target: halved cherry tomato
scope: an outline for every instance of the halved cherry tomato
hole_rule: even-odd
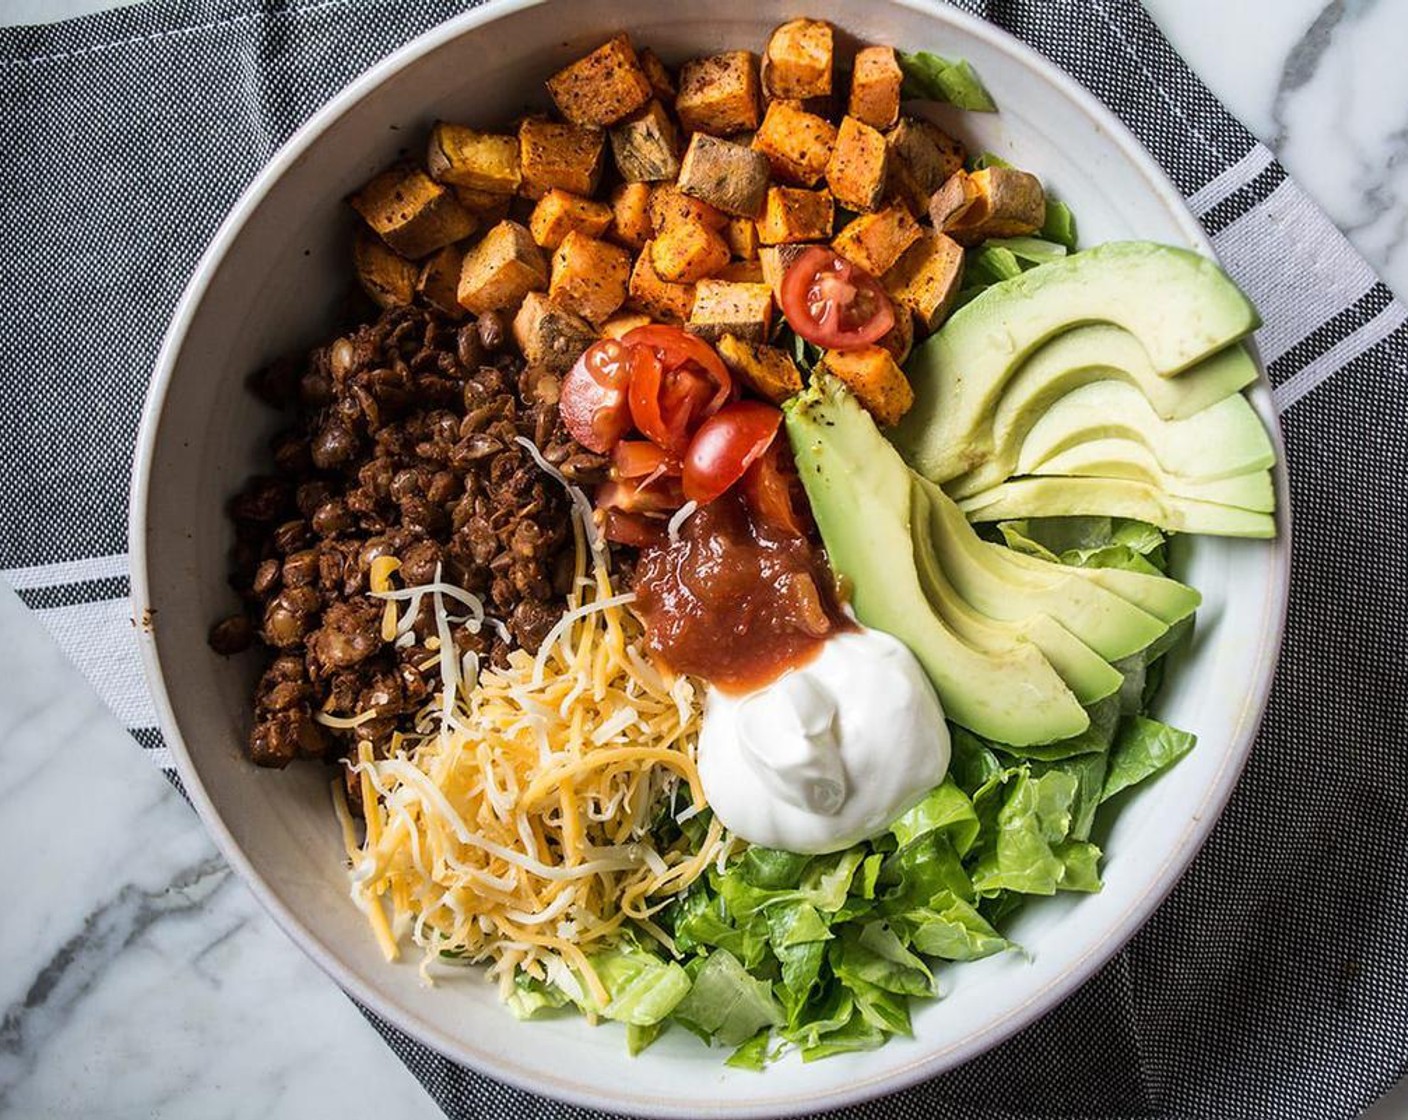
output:
[[[613,479],[601,484],[596,491],[596,508],[603,510],[617,510],[624,513],[639,514],[670,514],[685,502],[679,477],[665,475],[652,480],[638,479]]]
[[[726,405],[701,426],[688,446],[683,465],[683,489],[685,497],[701,503],[713,501],[731,487],[768,448],[775,438],[782,420],[782,413],[774,406],[755,400],[741,400]]]
[[[590,451],[606,454],[631,428],[631,415],[627,398],[630,375],[627,349],[619,340],[605,339],[591,345],[576,362],[564,380],[559,397],[559,412],[566,428],[575,440]]]
[[[654,443],[677,456],[682,456],[698,426],[724,406],[733,394],[733,381],[721,359],[708,344],[676,327],[652,324],[629,332],[620,340],[630,353],[629,409],[636,427]]]
[[[887,294],[877,280],[867,272],[825,247],[816,246],[807,250],[788,268],[781,285],[781,305],[788,323],[799,336],[819,346],[837,349],[850,349],[874,343],[892,328],[895,314]]]
[[[667,522],[661,518],[623,512],[617,509],[607,509],[604,516],[604,534],[609,541],[638,548],[663,547],[668,543]]]
[[[805,537],[808,533],[810,518],[805,496],[790,449],[785,440],[776,439],[768,448],[746,471],[740,485],[742,495],[752,515],[757,521],[796,537]]]
[[[612,477],[619,479],[653,479],[665,475],[680,475],[681,465],[678,459],[648,440],[623,439],[616,444],[613,454]]]

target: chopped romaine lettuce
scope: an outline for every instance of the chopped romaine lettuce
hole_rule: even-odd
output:
[[[1136,716],[1125,723],[1111,750],[1109,772],[1105,779],[1101,800],[1106,800],[1162,771],[1187,754],[1195,746],[1196,736],[1145,716]]]
[[[912,53],[897,52],[904,79],[903,93],[906,97],[944,102],[966,110],[988,112],[996,112],[997,106],[970,64],[964,60],[950,60],[926,51]]]

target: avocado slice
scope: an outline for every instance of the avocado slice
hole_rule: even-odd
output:
[[[1142,242],[1110,242],[1040,266],[988,288],[960,310],[914,354],[909,364],[916,402],[892,434],[907,461],[927,477],[943,483],[982,464],[992,455],[990,416],[1007,382],[1038,346],[1062,332],[1087,323],[1111,323],[1128,331],[1141,344],[1156,375],[1173,377],[1252,332],[1261,323],[1254,307],[1214,262],[1188,250]]]
[[[1159,377],[1139,341],[1125,329],[1108,324],[1087,324],[1060,334],[1036,349],[1011,377],[997,404],[992,419],[991,448],[1018,449],[1032,427],[1051,405],[1075,389],[1096,381],[1117,380],[1137,386],[1158,416],[1166,420],[1182,420],[1236,393],[1258,380],[1258,368],[1242,344],[1228,346],[1174,378]],[[947,491],[956,498],[976,493],[1006,480],[1015,470],[1014,451],[1002,456],[995,454],[978,467],[944,484]]]
[[[1172,378],[1162,377],[1154,368],[1140,341],[1126,330],[1111,324],[1092,323],[1072,328],[1041,345],[1020,366],[1007,383],[994,416],[994,430],[999,442],[1006,442],[1002,427],[1014,425],[1023,411],[1039,416],[1050,404],[1073,389],[1093,381],[1114,379],[1138,386],[1158,415],[1166,419],[1183,419],[1257,382],[1259,371],[1246,348],[1239,343],[1225,347]]]
[[[1126,479],[1054,477],[1017,478],[959,502],[968,519],[981,522],[1040,517],[1095,515],[1126,517],[1149,522],[1171,531],[1223,536],[1268,539],[1275,536],[1275,521],[1271,514],[1173,496],[1147,484]]]
[[[1008,557],[1020,555],[976,537],[959,506],[931,482],[919,480],[926,493],[934,523],[932,542],[939,564],[958,593],[972,607],[991,618],[1017,621],[1033,615],[1046,615],[1065,628],[1109,663],[1144,649],[1164,634],[1168,626],[1154,615],[1106,588],[1074,574],[1079,571],[1026,557],[1033,564],[1011,563]]]
[[[927,672],[949,718],[986,738],[1015,745],[1031,745],[1071,737],[1089,726],[1089,715],[1037,647],[1023,641],[999,654],[973,648],[957,636],[930,606],[915,565],[911,484],[913,476],[861,406],[837,379],[819,374],[808,389],[785,405],[787,433],[807,495],[833,569],[851,584],[851,605],[860,623],[892,634],[910,648]]]
[[[1111,591],[1168,625],[1170,629],[1192,616],[1201,603],[1201,593],[1187,585],[1168,577],[1123,569],[1062,566],[1061,571]],[[997,551],[1005,563],[1033,572],[1048,573],[1052,562],[985,542],[988,547]],[[1153,643],[1149,650],[1156,649],[1166,636]]]
[[[971,646],[1000,655],[1023,641],[1035,645],[1052,665],[1082,705],[1088,706],[1119,691],[1124,681],[1121,673],[1048,615],[1038,614],[1018,620],[992,620],[967,604],[952,587],[940,566],[933,538],[935,531],[947,531],[937,526],[927,491],[917,477],[913,484],[913,537],[916,568],[931,606],[952,631]],[[962,531],[971,534],[973,530],[964,521]]]
[[[1146,483],[1175,496],[1269,513],[1276,507],[1270,471],[1261,469],[1210,480],[1192,479],[1165,471],[1153,453],[1140,441],[1121,438],[1104,438],[1078,443],[1046,459],[1028,473],[1040,476],[1062,476],[1123,478]]]
[[[1137,388],[1117,381],[1102,381],[1083,386],[1055,402],[1029,430],[1015,457],[1015,475],[1029,475],[1055,455],[1086,441],[1114,438],[1142,442],[1166,473],[1199,480],[1214,480],[1268,468],[1275,463],[1275,454],[1262,422],[1243,395],[1232,395],[1184,420],[1166,421],[1157,415]],[[999,451],[999,457],[1005,461],[1009,457]]]

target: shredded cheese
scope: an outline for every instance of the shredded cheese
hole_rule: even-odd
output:
[[[670,938],[648,918],[711,866],[723,845],[723,830],[714,822],[701,849],[656,850],[649,837],[653,815],[686,783],[697,807],[704,799],[694,756],[701,715],[699,698],[688,678],[670,678],[648,663],[639,625],[625,609],[632,596],[614,594],[600,554],[592,556],[595,579],[579,579],[578,590],[535,657],[514,650],[506,668],[480,668],[476,659],[446,656],[454,646],[445,600],[465,603],[465,593],[440,582],[416,588],[376,588],[388,604],[404,601],[411,610],[427,595],[435,607],[442,690],[417,720],[420,732],[396,739],[390,758],[361,749],[351,767],[359,779],[366,832],[360,849],[350,852],[352,892],[389,959],[407,936],[424,951],[423,976],[438,959],[488,963],[499,984],[519,971],[608,998],[589,956],[610,944],[628,919],[671,950]],[[469,605],[471,623],[484,617],[477,601]]]

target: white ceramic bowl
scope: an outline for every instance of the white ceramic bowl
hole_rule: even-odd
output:
[[[257,770],[243,754],[254,658],[228,661],[206,648],[206,628],[234,605],[224,579],[231,536],[222,507],[248,474],[265,466],[265,442],[276,420],[244,390],[245,375],[276,356],[322,340],[347,283],[351,221],[341,200],[439,117],[492,127],[541,97],[543,77],[622,27],[672,61],[729,48],[760,49],[771,26],[802,11],[832,21],[858,39],[969,58],[1002,107],[1000,115],[935,114],[975,148],[992,150],[1037,173],[1079,216],[1083,244],[1133,236],[1212,250],[1174,189],[1127,131],[1087,93],[1036,54],[982,22],[918,0],[718,0],[681,7],[642,0],[489,3],[409,44],[356,82],[295,135],[244,195],[207,252],[177,312],[151,386],[135,468],[131,531],[135,612],[157,620],[143,640],[146,672],[184,784],[224,854],[287,933],[348,991],[388,1020],[456,1060],[522,1087],[600,1108],[652,1115],[765,1116],[822,1111],[898,1089],[957,1065],[1020,1029],[1068,995],[1120,947],[1169,891],[1208,833],[1235,781],[1258,726],[1279,646],[1288,582],[1288,544],[1197,540],[1182,551],[1180,572],[1206,596],[1197,639],[1168,684],[1161,706],[1165,718],[1200,735],[1197,750],[1132,800],[1109,835],[1104,892],[1045,899],[1024,912],[1012,934],[1031,951],[941,970],[946,997],[915,1008],[914,1038],[804,1066],[793,1057],[762,1074],[731,1070],[684,1031],[670,1031],[642,1058],[628,1059],[619,1027],[590,1028],[576,1018],[518,1025],[475,973],[432,990],[421,987],[414,962],[388,966],[349,897],[324,769]],[[1252,397],[1273,432],[1277,430],[1265,384]],[[1277,473],[1281,508],[1288,508],[1283,475]]]

